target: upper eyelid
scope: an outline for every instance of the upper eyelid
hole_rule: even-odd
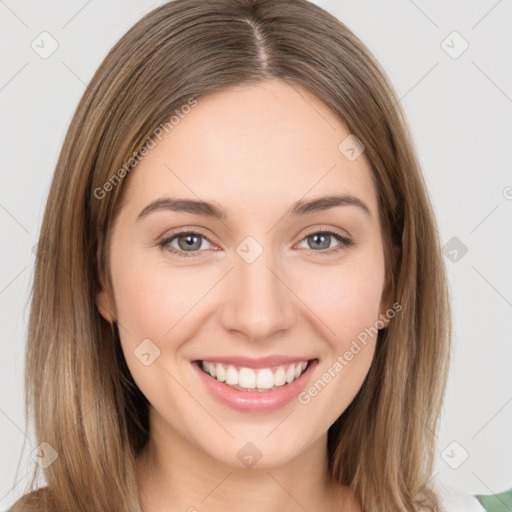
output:
[[[325,227],[325,226],[320,228],[314,227],[307,230],[301,240],[306,237],[312,234],[321,233],[327,233],[339,236],[345,238],[353,238],[347,231],[340,228]]]
[[[199,235],[204,238],[210,243],[215,245],[219,245],[215,241],[211,239],[212,237],[206,234],[198,228],[191,229],[185,228],[186,229],[179,230],[168,235],[164,234],[159,240],[162,242],[169,242],[177,237],[182,236],[188,234],[194,234]]]
[[[343,242],[343,239],[349,239],[352,243],[352,236],[347,232],[346,236],[339,231],[346,231],[325,226],[323,227],[312,227],[306,231],[297,243],[302,242],[307,237],[313,234],[322,233],[326,233],[333,236],[337,236],[341,238],[340,242]],[[167,236],[165,235],[159,240],[164,243],[168,243],[178,237],[187,234],[194,234],[199,235],[204,238],[210,243],[216,246],[220,245],[211,239],[210,236],[202,232],[201,228],[184,228]],[[198,253],[203,251],[194,251]]]

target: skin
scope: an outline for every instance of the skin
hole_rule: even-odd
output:
[[[276,354],[315,358],[319,361],[310,382],[318,380],[366,327],[372,326],[391,305],[384,300],[387,283],[376,193],[365,154],[350,162],[337,148],[350,133],[317,98],[298,86],[273,79],[253,85],[236,86],[198,99],[198,105],[141,161],[124,182],[123,203],[111,234],[110,261],[113,297],[103,288],[96,299],[103,317],[119,322],[122,347],[133,378],[150,402],[150,442],[137,460],[142,505],[145,511],[234,510],[242,505],[246,512],[337,510],[341,499],[347,511],[361,511],[360,503],[345,487],[331,483],[327,470],[327,430],[353,400],[367,375],[374,353],[376,338],[369,338],[366,346],[306,406],[295,400],[272,413],[240,413],[218,402],[203,385],[190,361],[225,355],[261,357]],[[214,201],[227,210],[230,216],[224,220],[168,210],[155,211],[137,220],[138,215],[150,202],[167,196]],[[284,216],[294,202],[334,194],[351,194],[367,204],[370,214],[351,204],[297,217]],[[182,226],[206,236],[194,257],[177,256],[156,244]],[[328,253],[307,236],[329,228],[354,241],[348,248],[332,237],[329,248],[343,247],[341,251]],[[263,247],[263,253],[252,263],[247,263],[235,250],[250,235]],[[133,353],[143,339],[150,339],[161,351],[159,356],[147,367]],[[263,455],[255,466],[247,469],[236,454],[250,440]],[[177,251],[187,245],[177,237],[168,243]]]

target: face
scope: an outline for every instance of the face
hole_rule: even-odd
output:
[[[123,203],[111,234],[110,265],[113,298],[103,290],[96,297],[100,311],[118,322],[123,351],[134,380],[151,404],[152,427],[230,466],[244,466],[246,455],[259,457],[259,467],[272,467],[291,460],[319,441],[355,397],[369,370],[376,342],[375,325],[390,306],[383,301],[386,280],[376,192],[364,152],[356,159],[347,140],[349,132],[317,98],[298,86],[276,80],[234,87],[204,97],[151,149],[123,183]]]

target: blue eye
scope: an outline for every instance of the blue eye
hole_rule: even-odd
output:
[[[158,245],[172,253],[183,257],[196,256],[198,251],[203,247],[203,241],[207,241],[207,238],[201,234],[189,231],[185,231],[174,235],[161,241]],[[170,244],[176,241],[179,247],[175,247]]]
[[[158,243],[158,246],[167,251],[180,257],[185,257],[198,256],[205,249],[202,242],[213,245],[206,236],[196,232],[190,231],[182,231],[164,239]],[[310,233],[302,239],[300,243],[306,242],[310,247],[305,247],[313,253],[320,255],[327,255],[338,252],[353,245],[353,241],[337,232],[329,230],[323,230]],[[338,241],[338,244],[333,247],[332,242]],[[175,241],[177,245],[172,245]]]
[[[305,241],[309,246],[309,248],[313,247],[321,251],[314,250],[312,251],[320,255],[326,255],[339,252],[343,249],[352,246],[352,241],[347,237],[343,236],[336,232],[329,230],[313,232],[300,241],[301,243]],[[337,240],[339,244],[333,247],[331,243]]]

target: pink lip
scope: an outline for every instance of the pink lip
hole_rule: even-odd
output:
[[[240,412],[271,412],[281,408],[293,400],[306,386],[314,369],[318,363],[317,359],[311,360],[302,376],[290,383],[270,391],[242,391],[220,382],[203,371],[200,367],[200,361],[195,361],[191,364],[196,370],[200,378],[211,394],[220,402]],[[217,361],[221,362],[234,364],[238,365],[244,358],[223,358]],[[267,360],[266,364],[271,366],[272,358],[258,359],[258,366],[250,366],[254,368],[263,366],[260,363]],[[301,360],[296,358],[289,358],[280,364],[286,364],[286,362],[295,362]],[[215,358],[206,360],[212,362],[216,361]],[[251,360],[245,360],[244,365]]]
[[[293,363],[306,362],[314,358],[311,357],[302,357],[294,356],[296,357],[275,355],[276,356],[269,356],[261,358],[254,358],[237,356],[215,357],[210,358],[206,357],[202,359],[202,360],[214,363],[219,363],[227,365],[232,365],[236,367],[257,368],[270,368]]]

